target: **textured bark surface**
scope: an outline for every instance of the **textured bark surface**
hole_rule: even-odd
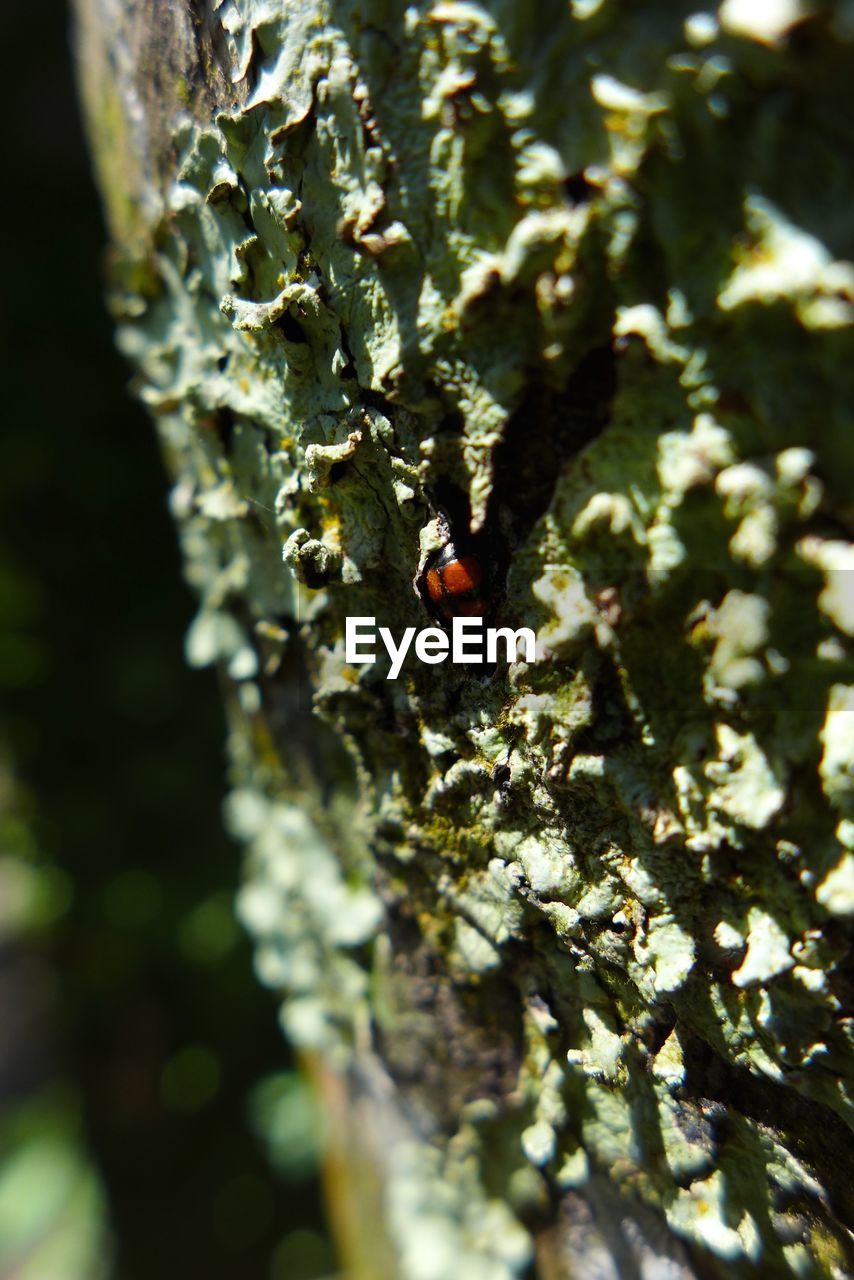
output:
[[[851,915],[854,911],[851,406],[854,401],[854,236],[850,216],[854,31],[848,8],[726,0],[716,18],[683,5],[344,2],[247,0],[172,5],[78,0],[83,92],[114,240],[112,306],[175,480],[171,499],[200,608],[186,645],[191,663],[220,665],[230,710],[231,826],[248,847],[239,914],[257,938],[260,979],[281,990],[284,1029],[305,1054],[329,1113],[329,1186],[348,1275],[416,1280],[724,1275],[841,1276],[850,1270],[854,1205]],[[438,510],[478,541],[497,622],[536,629],[542,660],[482,673],[408,663],[399,679],[344,662],[344,617],[371,614],[395,632],[429,623],[412,578],[439,536]]]

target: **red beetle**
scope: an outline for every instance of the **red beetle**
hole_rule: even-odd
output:
[[[451,540],[450,541],[428,561],[422,580],[422,593],[426,602],[438,619],[447,622],[456,617],[480,617],[486,613],[488,604],[485,592],[485,575],[483,567],[477,556],[469,552],[459,553]]]

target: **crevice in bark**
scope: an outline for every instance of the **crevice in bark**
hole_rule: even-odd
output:
[[[533,383],[507,422],[501,443],[496,447],[493,468],[493,488],[487,522],[497,526],[502,510],[510,514],[513,539],[522,540],[548,507],[561,471],[606,427],[617,380],[616,360],[613,346],[607,344],[594,347],[581,359],[564,387],[556,389],[539,380]]]

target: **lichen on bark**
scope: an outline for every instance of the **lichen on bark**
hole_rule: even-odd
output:
[[[227,818],[248,849],[239,913],[258,940],[258,975],[281,992],[284,1029],[313,1065],[359,1207],[339,1212],[351,1274],[431,1280],[584,1274],[842,1276],[850,1264],[854,1201],[850,918],[854,911],[854,843],[850,403],[854,402],[854,240],[849,223],[853,30],[846,7],[726,3],[716,16],[682,4],[341,3],[234,0],[187,8],[171,36],[139,43],[120,0],[81,0],[84,89],[115,244],[112,296],[120,337],[164,444],[189,578],[201,600],[186,646],[191,663],[220,665],[225,678],[234,780]],[[429,621],[411,582],[441,506],[488,550],[496,620],[536,628],[541,659],[484,674],[408,662],[400,679],[344,661],[344,617],[370,614],[395,631]],[[128,77],[109,84],[108,39]],[[133,164],[97,139],[128,138]],[[152,58],[163,90],[152,114]]]

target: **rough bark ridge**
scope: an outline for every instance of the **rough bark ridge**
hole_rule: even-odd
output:
[[[160,7],[124,0],[79,0],[82,83],[114,238],[113,306],[175,479],[172,500],[200,610],[187,641],[190,662],[222,666],[231,713],[231,827],[249,846],[239,913],[257,938],[259,976],[282,992],[282,1023],[313,1065],[330,1114],[330,1183],[350,1276],[421,1280],[698,1275],[843,1276],[849,1264],[854,1205],[850,916],[854,913],[854,791],[852,781],[851,419],[854,396],[854,237],[850,214],[854,35],[849,8],[727,0],[716,17],[691,6],[592,0],[402,5],[394,0],[218,0]],[[400,679],[344,662],[344,616],[372,615],[395,631],[429,621],[412,584],[419,558],[436,543],[440,507],[486,554],[497,621],[536,627],[545,660],[485,674],[409,663]]]

